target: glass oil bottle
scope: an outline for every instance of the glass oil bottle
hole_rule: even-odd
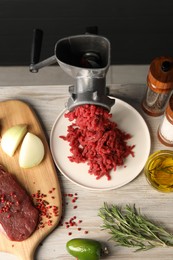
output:
[[[159,191],[166,192],[173,192],[173,151],[169,150],[159,150],[161,151],[157,151],[150,155],[148,159],[144,168],[144,171],[146,178],[150,185],[151,185],[156,189]]]

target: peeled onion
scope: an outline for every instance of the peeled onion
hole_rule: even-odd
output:
[[[44,156],[44,146],[42,140],[37,136],[29,132],[25,135],[25,136],[23,140],[19,154],[19,164],[21,168],[31,168],[38,165],[43,160]]]
[[[27,125],[25,124],[21,124],[10,127],[5,133],[4,133],[1,139],[1,147],[4,152],[11,157],[13,156],[15,152],[22,140],[27,131]]]

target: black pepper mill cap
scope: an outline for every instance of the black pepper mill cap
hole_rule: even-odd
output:
[[[171,65],[170,61],[163,61],[161,67],[162,71],[166,72],[170,70],[171,66]]]

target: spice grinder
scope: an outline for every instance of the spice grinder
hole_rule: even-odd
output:
[[[39,58],[41,46],[42,31],[35,29],[33,38],[32,47],[31,57],[30,72],[37,72],[41,68],[51,64],[58,63],[61,68],[69,75],[75,79],[75,84],[69,87],[70,96],[67,103],[67,109],[72,110],[77,106],[87,104],[92,104],[104,107],[109,110],[114,105],[115,99],[111,99],[108,95],[109,95],[109,89],[106,85],[106,74],[110,65],[110,42],[104,37],[98,35],[90,34],[77,35],[68,37],[61,39],[56,43],[54,51],[54,55],[45,60],[39,62]]]

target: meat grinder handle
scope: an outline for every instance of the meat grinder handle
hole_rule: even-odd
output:
[[[43,36],[43,32],[39,29],[34,29],[33,33],[33,37],[31,53],[31,63],[29,68],[30,70],[30,72],[38,72],[39,69],[44,67],[48,65],[55,64],[53,63],[57,62],[56,55],[54,55],[40,62],[39,62],[41,50],[42,40]]]
[[[39,29],[34,29],[33,32],[32,44],[31,49],[31,67],[37,63],[39,62],[40,58],[41,49],[42,45],[43,33],[43,31]],[[36,70],[32,69],[34,70],[29,69],[33,72],[37,72],[39,70]]]

